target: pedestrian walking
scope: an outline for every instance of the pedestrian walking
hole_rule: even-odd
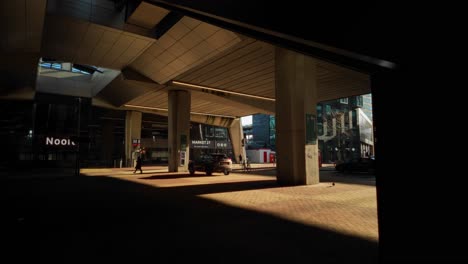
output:
[[[142,171],[142,161],[140,156],[139,155],[136,162],[135,171],[132,173],[136,173],[137,170],[140,170],[140,174],[144,173]]]

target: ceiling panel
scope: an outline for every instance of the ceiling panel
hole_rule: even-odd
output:
[[[161,21],[169,12],[168,10],[150,4],[146,2],[142,1],[140,4],[127,20],[127,23],[135,25],[149,29],[151,29]]]
[[[59,60],[120,70],[131,63],[146,49],[150,46],[154,39],[149,38],[100,25],[93,24],[85,21],[68,18],[49,15],[46,20],[46,37],[43,43],[42,56],[47,57],[51,57]]]
[[[101,27],[98,27],[93,24],[89,24],[87,31],[84,36],[77,51],[75,58],[75,62],[85,64],[87,64],[88,59],[91,55],[94,50],[94,49],[100,40],[105,31],[105,29]],[[45,45],[45,48],[48,48],[48,45]]]
[[[114,46],[117,42],[120,37],[120,32],[115,31],[111,30],[106,30],[101,37],[100,41],[98,42],[96,46],[93,50],[89,59],[91,63],[90,62],[91,65],[100,66],[104,66],[101,62],[103,59],[107,54]]]
[[[0,1],[0,28],[2,35],[0,42],[0,50],[4,52],[39,52],[41,43],[41,39],[47,0],[22,0],[20,1]]]
[[[101,65],[109,67],[109,65],[113,65],[116,60],[128,49],[135,40],[134,38],[128,35],[119,34],[119,38],[115,41],[113,45],[109,50],[104,56],[98,64]]]
[[[181,19],[169,30],[140,56],[131,66],[134,69],[155,81],[162,84],[215,56],[223,50],[232,46],[241,41],[239,37],[233,33],[217,27],[212,26],[202,22],[197,23],[194,19]]]
[[[117,59],[112,65],[113,67],[118,69],[122,69],[130,64],[136,59],[149,47],[150,47],[154,40],[150,39],[142,38],[137,37],[139,36],[134,36],[134,39],[129,48],[124,51]]]
[[[14,93],[23,93],[20,91],[29,91],[34,89],[36,79],[37,65],[39,60],[46,5],[46,0],[21,0],[19,1],[0,1],[0,30],[2,35],[0,38],[0,94],[14,97]],[[30,95],[32,93],[26,92]]]

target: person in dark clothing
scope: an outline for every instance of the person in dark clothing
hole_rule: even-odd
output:
[[[140,170],[140,174],[144,173],[142,171],[141,165],[142,167],[142,161],[140,156],[139,155],[136,162],[135,171],[132,173],[136,173],[137,170]]]
[[[239,163],[242,164],[242,155],[239,155]]]

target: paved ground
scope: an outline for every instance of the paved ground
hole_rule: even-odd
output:
[[[326,166],[321,169],[321,184],[310,186],[280,187],[276,184],[274,167],[252,165],[252,171],[246,172],[237,169],[228,176],[216,173],[210,177],[201,173],[191,176],[185,173],[168,173],[166,167],[143,167],[144,174],[134,174],[132,169],[84,169],[80,177],[42,177],[1,180],[2,188],[1,195],[5,218],[3,217],[8,251],[19,260],[33,256],[36,261],[60,261],[64,263],[81,263],[91,261],[127,261],[134,263],[149,261],[156,263],[180,263],[201,261],[212,263],[234,263],[251,261],[299,263],[376,263],[378,243],[375,178],[368,175],[340,175]]]

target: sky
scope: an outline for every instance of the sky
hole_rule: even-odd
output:
[[[241,120],[242,126],[247,125],[253,124],[252,123],[252,116],[250,115],[251,116],[246,116],[241,118]]]

